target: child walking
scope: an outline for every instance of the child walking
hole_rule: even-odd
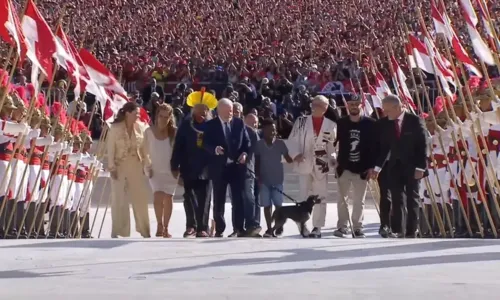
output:
[[[284,172],[282,161],[283,156],[288,164],[294,161],[289,155],[287,147],[284,141],[280,139],[276,139],[277,130],[273,120],[269,119],[262,120],[262,128],[263,138],[257,142],[255,150],[256,172],[256,176],[259,182],[260,196],[260,203],[263,208],[267,227],[264,237],[275,237],[282,234],[283,228],[276,229],[276,234],[272,230],[272,213],[273,205],[276,207],[281,207],[283,202],[283,196],[280,192],[283,190]]]

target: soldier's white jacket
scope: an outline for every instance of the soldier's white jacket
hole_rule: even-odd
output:
[[[336,153],[334,145],[334,141],[336,140],[337,128],[336,123],[324,117],[319,135],[316,138],[313,127],[312,116],[308,114],[308,116],[299,117],[294,124],[292,131],[287,142],[290,155],[292,158],[302,153],[305,159],[303,162],[294,162],[294,170],[296,173],[305,175],[313,172],[315,168],[317,155],[315,155],[315,151],[326,151],[327,154],[325,163],[329,163],[329,159],[336,159]]]

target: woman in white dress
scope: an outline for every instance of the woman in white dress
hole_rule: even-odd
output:
[[[172,175],[170,165],[170,159],[177,129],[172,107],[167,104],[163,103],[158,105],[154,124],[145,131],[145,144],[147,148],[147,152],[151,163],[149,168],[145,171],[148,176],[154,197],[154,208],[156,217],[158,224],[156,235],[158,237],[170,238],[168,227],[172,213],[173,205],[173,198],[177,184],[177,179]]]

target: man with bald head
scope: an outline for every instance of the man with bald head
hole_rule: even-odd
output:
[[[216,224],[215,237],[222,237],[226,227],[226,223],[224,218],[227,186],[229,185],[231,189],[231,195],[233,226],[233,232],[230,237],[242,236],[246,231],[244,227],[245,217],[243,193],[246,173],[246,164],[251,145],[246,127],[242,119],[233,117],[233,102],[226,98],[219,99],[217,110],[218,117],[207,122],[203,142],[204,147],[208,152],[210,156],[208,167],[208,175],[213,184],[214,196],[214,220]]]
[[[389,188],[392,200],[392,232],[397,233],[399,237],[413,238],[418,236],[417,227],[419,216],[419,182],[425,175],[427,164],[427,139],[425,125],[419,117],[405,111],[399,98],[392,94],[382,100],[383,108],[386,116],[378,121],[379,138],[380,138],[378,155],[375,168],[372,172],[371,177],[376,179],[382,168],[387,171],[390,178]],[[382,224],[379,233],[383,236],[387,236],[388,224]],[[402,224],[404,208],[405,201],[407,210],[406,224]]]

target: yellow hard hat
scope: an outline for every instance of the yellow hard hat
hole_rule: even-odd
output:
[[[216,109],[218,102],[215,96],[210,93],[206,92],[204,87],[199,91],[190,93],[187,98],[187,105],[191,107],[194,107],[195,105],[202,104],[206,105],[210,110]]]

